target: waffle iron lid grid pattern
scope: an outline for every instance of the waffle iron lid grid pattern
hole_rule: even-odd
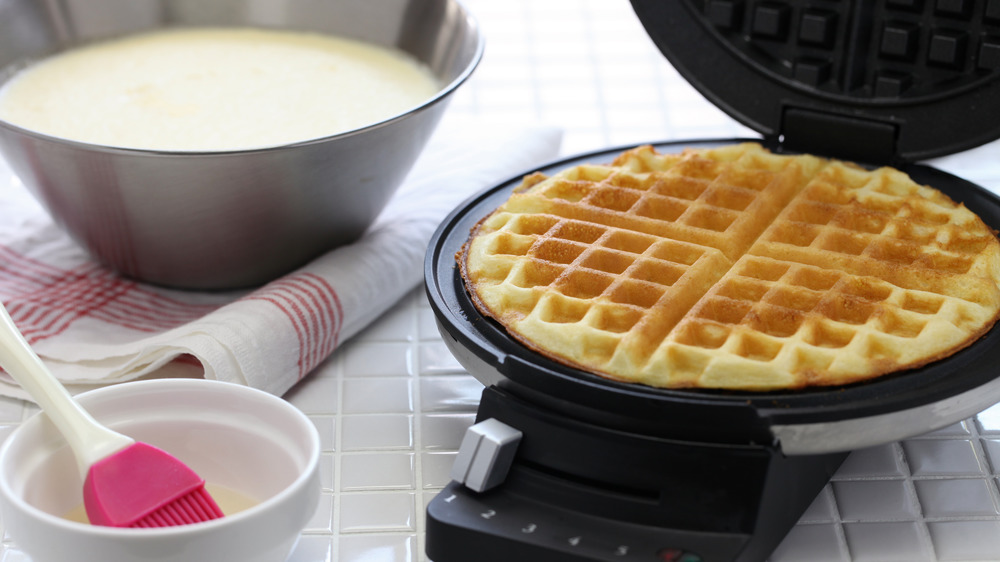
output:
[[[508,198],[520,181],[519,176],[481,193],[459,206],[442,223],[430,243],[425,268],[426,288],[430,302],[444,328],[464,347],[498,370],[510,382],[586,406],[625,413],[688,416],[693,412],[710,419],[741,419],[748,414],[772,424],[805,424],[831,422],[890,413],[936,402],[980,386],[996,378],[996,365],[1000,363],[1000,329],[995,328],[973,345],[946,359],[919,368],[852,385],[802,391],[760,393],[662,389],[614,381],[553,362],[518,343],[498,323],[481,315],[473,306],[454,260],[473,226]],[[1000,200],[985,189],[942,171],[921,164],[902,167],[917,183],[930,184],[976,212],[992,229],[1000,228]],[[549,165],[540,171],[548,174],[583,162],[609,162],[625,147],[578,156]],[[670,152],[687,147],[709,147],[751,139],[684,141],[656,145],[659,151]]]
[[[898,164],[957,152],[1000,138],[1000,0],[677,0],[630,0],[649,36],[680,73],[715,105],[771,140],[781,139],[788,148],[851,160],[882,164]]]

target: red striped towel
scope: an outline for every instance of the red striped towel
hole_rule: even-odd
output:
[[[72,391],[144,377],[203,377],[245,384],[280,395],[315,368],[343,342],[374,320],[422,281],[422,261],[428,240],[443,217],[468,196],[498,181],[530,169],[558,155],[559,132],[548,129],[477,135],[440,129],[402,187],[370,230],[356,243],[333,250],[304,267],[251,292],[211,293],[171,290],[130,281],[97,264],[57,228],[0,161],[0,300],[43,360]],[[26,397],[5,373],[0,372],[0,395]]]

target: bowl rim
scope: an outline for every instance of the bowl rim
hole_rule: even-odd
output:
[[[4,472],[0,470],[0,497],[30,518],[43,524],[57,527],[68,532],[103,537],[111,537],[117,540],[142,540],[149,537],[168,537],[174,535],[199,534],[212,533],[216,528],[236,525],[242,520],[260,517],[274,505],[283,502],[309,484],[318,471],[321,449],[318,431],[307,415],[283,398],[258,389],[240,384],[210,379],[181,379],[165,378],[119,383],[80,393],[77,398],[126,393],[139,386],[147,387],[180,388],[203,386],[225,387],[225,391],[254,395],[270,402],[287,413],[302,425],[309,443],[309,456],[302,471],[295,479],[276,494],[242,511],[213,520],[177,526],[154,528],[125,528],[94,525],[70,520],[45,511],[29,503],[13,491]],[[45,412],[39,411],[22,422],[0,445],[0,469],[9,453],[26,424],[40,424]]]
[[[280,144],[240,149],[202,150],[189,150],[134,148],[86,142],[47,134],[24,128],[0,117],[0,128],[39,140],[102,153],[144,156],[205,157],[264,153],[293,149],[335,141],[339,139],[358,135],[387,126],[421,112],[446,99],[470,77],[481,62],[485,48],[485,38],[476,19],[460,0],[446,0],[459,10],[468,32],[475,40],[475,46],[469,62],[455,78],[440,87],[434,95],[404,111],[367,125],[329,135]],[[68,45],[37,59],[22,58],[0,68],[0,76],[9,73],[7,77],[0,80],[0,91],[11,78],[34,61],[62,52],[75,45]],[[258,25],[245,24],[240,26],[232,25],[212,26],[222,28],[231,27],[264,28]],[[167,28],[172,26],[155,26],[144,30],[138,30],[126,35]],[[108,37],[99,40],[110,40],[115,37]],[[175,26],[179,28],[193,26]]]

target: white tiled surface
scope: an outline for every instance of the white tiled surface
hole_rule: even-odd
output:
[[[465,428],[472,422],[481,387],[450,355],[437,335],[432,312],[418,289],[392,311],[351,341],[286,397],[314,419],[323,440],[322,479],[324,490],[320,505],[289,562],[415,562],[423,560],[424,506],[448,480],[448,471]],[[487,54],[473,79],[456,95],[448,119],[474,118],[483,127],[544,123],[565,129],[564,154],[653,141],[754,135],[701,98],[665,61],[647,38],[625,0],[465,0],[487,35]],[[1000,405],[977,417],[927,435],[853,453],[772,557],[772,562],[816,562],[1000,560]],[[1000,143],[996,143],[936,162],[940,166],[1000,192]],[[14,401],[0,400],[0,439],[34,410]],[[27,558],[5,535],[0,546],[0,562],[27,562]]]

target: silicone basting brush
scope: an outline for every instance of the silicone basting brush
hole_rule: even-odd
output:
[[[92,524],[119,527],[165,527],[206,521],[222,517],[223,513],[205,488],[205,481],[182,462],[164,451],[114,431],[102,425],[78,404],[36,355],[16,326],[5,308],[0,304],[0,366],[27,392],[32,396],[67,441],[75,456],[84,480],[83,492],[85,509]]]

